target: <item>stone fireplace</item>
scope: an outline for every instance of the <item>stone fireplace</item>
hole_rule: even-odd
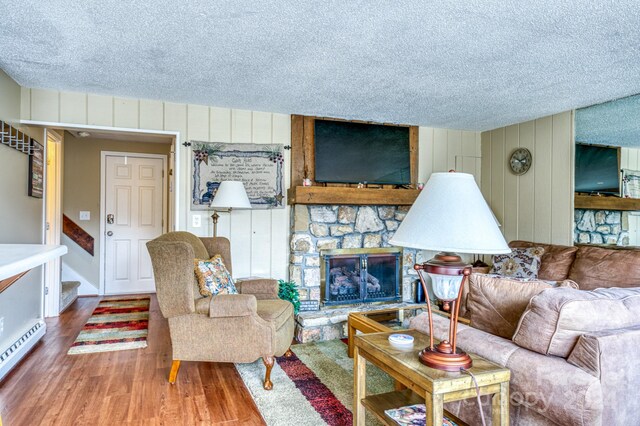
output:
[[[417,275],[413,267],[416,260],[417,250],[392,247],[388,242],[408,212],[410,206],[383,206],[315,205],[295,204],[292,209],[290,244],[291,249],[289,266],[290,280],[299,284],[300,300],[317,300],[322,308],[319,312],[304,312],[297,316],[297,337],[299,341],[324,340],[346,337],[344,323],[349,312],[355,310],[378,309],[382,307],[372,303],[376,298],[366,296],[375,294],[377,289],[383,289],[379,278],[382,269],[371,272],[371,267],[378,268],[374,254],[384,254],[387,258],[391,255],[398,268],[397,285],[391,292],[396,294],[384,296],[378,292],[377,303],[385,303],[385,308],[406,305],[413,301]],[[363,265],[361,257],[346,264],[343,258],[323,274],[322,270],[327,268],[327,260],[322,258],[323,254],[334,253],[341,255],[346,253],[334,250],[352,249],[358,254],[366,253],[367,264]],[[331,297],[331,279],[334,283],[338,282],[333,291],[337,297]],[[354,278],[358,283],[358,296],[354,298],[355,291]],[[330,281],[327,296],[326,278]],[[340,303],[348,303],[343,307],[336,307]],[[334,271],[332,279],[330,271],[335,267]]]

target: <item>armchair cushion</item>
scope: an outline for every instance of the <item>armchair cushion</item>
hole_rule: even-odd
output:
[[[270,300],[257,300],[257,314],[263,319],[268,322],[272,322],[277,330],[293,315],[293,306],[290,302],[279,299],[272,299]]]
[[[195,274],[197,278],[200,294],[205,297],[212,296],[219,294],[238,294],[230,273],[228,271],[220,255],[216,255],[209,260],[197,259],[194,260],[195,268]]]

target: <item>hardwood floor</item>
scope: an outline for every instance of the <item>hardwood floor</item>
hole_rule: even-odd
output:
[[[59,425],[206,425],[265,425],[233,364],[183,362],[175,385],[170,385],[167,380],[171,362],[171,348],[167,321],[161,316],[155,295],[151,299],[148,348],[142,349],[79,355],[66,355],[67,351],[100,299],[96,298],[80,298],[58,318],[47,320],[47,333],[34,349],[0,384],[0,412],[4,426]]]

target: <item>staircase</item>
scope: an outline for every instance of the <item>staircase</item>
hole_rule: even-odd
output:
[[[60,313],[67,309],[78,297],[78,289],[80,285],[80,281],[63,281],[61,286],[60,303]]]

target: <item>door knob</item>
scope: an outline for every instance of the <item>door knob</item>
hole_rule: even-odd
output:
[[[113,232],[112,231],[108,231],[107,234],[107,236],[112,236],[113,234]]]

